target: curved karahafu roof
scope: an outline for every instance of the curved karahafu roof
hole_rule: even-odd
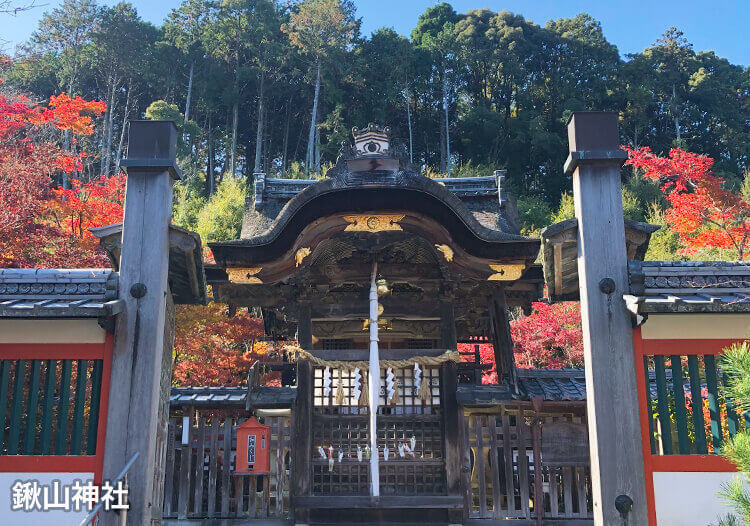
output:
[[[518,220],[514,204],[502,187],[504,178],[501,171],[490,177],[431,179],[424,176],[399,153],[386,150],[386,154],[366,155],[358,146],[341,156],[326,178],[319,180],[266,179],[261,173],[256,175],[254,200],[249,200],[244,218],[241,239],[210,244],[217,263],[225,268],[258,266],[285,257],[305,243],[300,240],[304,230],[328,217],[326,225],[329,235],[353,229],[350,216],[366,214],[392,214],[397,217],[398,229],[421,235],[435,243],[443,243],[471,257],[490,261],[513,260],[531,263],[539,252],[539,241],[519,235]]]

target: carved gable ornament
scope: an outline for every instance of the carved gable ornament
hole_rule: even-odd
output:
[[[380,156],[384,157],[390,155],[390,127],[381,127],[371,123],[366,128],[361,130],[355,127],[352,130],[355,146],[356,156],[361,157]]]

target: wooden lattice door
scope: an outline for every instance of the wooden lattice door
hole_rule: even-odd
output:
[[[441,393],[438,367],[426,367],[422,379],[430,385],[430,399],[425,402],[419,399],[413,380],[413,368],[395,369],[400,398],[397,404],[386,403],[384,392],[386,370],[381,370],[381,387],[377,426],[380,461],[380,495],[444,495],[446,491],[443,434],[440,406]],[[369,443],[368,407],[355,400],[355,376],[353,370],[331,370],[331,390],[326,394],[324,386],[324,367],[314,367],[313,372],[312,465],[312,491],[314,495],[369,495],[369,464],[363,453]],[[399,443],[410,444],[413,436],[416,447],[413,455],[406,452],[402,458],[399,452]],[[333,448],[335,462],[331,470],[327,458],[322,457],[319,448],[328,456],[329,446]],[[339,380],[344,391],[343,404],[335,403]],[[385,446],[389,447],[389,459],[385,461],[382,454]],[[358,460],[357,452],[358,446],[363,452],[362,462]],[[338,461],[339,451],[343,452],[343,459]]]

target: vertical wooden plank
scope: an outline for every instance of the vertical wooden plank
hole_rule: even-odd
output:
[[[252,475],[254,476],[248,476],[249,482],[248,510],[248,518],[254,518],[258,517],[257,502],[257,494],[258,476]]]
[[[263,489],[261,506],[262,504],[261,515],[264,519],[269,516],[270,494],[270,475],[262,475],[262,485]],[[253,490],[255,491],[257,489],[257,485]]]
[[[559,513],[558,498],[558,487],[557,468],[552,466],[548,466],[550,482],[549,483],[550,507],[550,518],[558,518]]]
[[[177,512],[178,514],[178,519],[186,519],[188,514],[189,500],[189,490],[191,481],[192,447],[192,434],[193,410],[191,406],[184,409],[187,417],[187,421],[183,420],[183,427],[181,437],[185,434],[184,426],[188,427],[187,436],[187,444],[181,444],[178,504]]]
[[[666,383],[665,364],[663,356],[654,356],[657,392],[657,405],[659,416],[661,443],[663,454],[668,455],[673,454],[671,427],[671,423]]]
[[[719,453],[721,449],[723,440],[721,419],[718,394],[717,369],[714,356],[706,355],[704,358],[705,371],[708,394],[708,402],[711,421],[711,426],[712,442],[714,449],[714,453]]]
[[[736,412],[735,401],[726,396],[725,401],[727,413],[727,422],[729,434],[730,438],[733,438],[740,428],[738,416]],[[722,377],[723,384],[726,386],[729,381],[728,375],[725,372]]]
[[[527,437],[524,410],[519,402],[518,407],[517,425],[518,447],[518,460],[519,482],[521,505],[521,511],[524,518],[530,519],[529,494],[529,464],[526,452],[526,445]]]
[[[460,421],[461,429],[463,449],[462,462],[462,481],[464,497],[464,506],[463,523],[466,523],[472,511],[472,495],[471,470],[471,444],[469,427],[469,423],[472,416],[467,416],[463,410],[460,414],[461,422]],[[413,477],[416,479],[416,469]],[[412,481],[416,486],[416,480]]]
[[[170,418],[168,422],[166,461],[165,466],[164,504],[163,509],[164,517],[171,517],[172,513],[174,492],[174,471],[176,459],[176,445],[175,434],[177,431],[176,418]]]
[[[696,453],[701,454],[707,454],[707,446],[705,428],[705,424],[703,414],[701,381],[699,366],[698,357],[694,355],[688,355],[688,370],[691,394],[692,408],[692,416],[694,425]]]
[[[93,364],[92,377],[91,399],[86,445],[86,455],[94,455],[96,452],[96,446],[98,435],[99,417],[102,393],[102,382],[103,360],[94,360]]]
[[[537,526],[542,526],[542,522],[544,517],[544,508],[543,481],[544,477],[541,459],[541,421],[538,411],[535,411],[535,416],[532,429],[534,473],[534,509],[536,517]],[[535,403],[535,408],[538,406]]]
[[[23,415],[22,409],[23,409],[24,388],[26,372],[26,360],[21,359],[16,361],[15,377],[13,391],[12,406],[8,436],[7,455],[14,455],[18,454],[21,426]]]
[[[285,476],[285,472],[283,464],[284,445],[284,418],[276,418],[276,439],[274,443],[275,447],[275,455],[276,459],[275,466],[276,485],[275,504],[275,516],[280,519],[283,515],[283,492]]]
[[[75,392],[74,399],[73,422],[71,441],[71,455],[79,455],[81,451],[83,432],[84,409],[86,394],[87,372],[87,360],[78,360]]]
[[[231,417],[226,417],[224,421],[223,430],[223,456],[222,473],[221,496],[221,514],[224,518],[229,515],[229,503],[231,486],[230,476],[232,453],[232,428],[233,426]]]
[[[510,430],[509,415],[504,406],[502,415],[503,435],[503,451],[505,467],[505,482],[506,488],[507,510],[508,516],[513,516],[516,510],[515,501],[515,484],[513,468],[513,452],[510,439],[511,434]]]
[[[574,516],[573,512],[572,485],[572,481],[573,475],[571,467],[562,467],[563,481],[563,495],[565,511],[564,509],[564,517],[570,518]]]
[[[492,516],[495,518],[503,517],[501,502],[500,481],[500,468],[498,464],[499,446],[497,439],[497,435],[498,431],[496,423],[497,414],[488,414],[489,447],[489,456],[492,475],[493,512]]]
[[[212,519],[215,515],[216,507],[217,472],[218,464],[218,457],[217,459],[218,449],[219,421],[218,416],[214,415],[211,419],[210,438],[209,449],[210,447],[209,460],[208,489],[207,508],[207,517]]]
[[[486,503],[486,488],[485,465],[486,454],[483,440],[485,415],[479,414],[473,418],[474,422],[475,442],[476,446],[475,469],[477,475],[477,479],[479,498],[479,514],[480,518],[488,518]]]
[[[40,454],[45,455],[49,454],[51,446],[54,394],[56,381],[57,365],[57,360],[46,360],[46,373],[45,380],[42,419],[40,433]],[[2,437],[0,433],[0,450],[2,450]],[[0,418],[4,419],[4,410]],[[1,402],[3,397],[0,397]]]
[[[33,360],[28,390],[28,396],[26,414],[26,422],[24,438],[23,455],[30,455],[34,454],[37,429],[36,426],[36,420],[38,411],[39,391],[41,360]]]
[[[585,518],[587,514],[586,486],[585,481],[585,468],[580,466],[574,468],[576,477],[578,498],[578,510],[579,508],[578,516],[581,518]]]
[[[688,433],[684,387],[681,356],[674,355],[670,357],[672,376],[673,392],[675,408],[675,423],[678,436],[678,447],[680,454],[690,454],[690,443]]]
[[[7,405],[8,403],[8,388],[11,364],[11,360],[0,360],[0,454],[2,454],[4,449],[5,430]]]
[[[200,414],[197,417],[198,428],[197,429],[196,453],[195,478],[194,490],[193,513],[198,517],[202,516],[203,494],[205,463],[205,425],[206,417]]]
[[[72,360],[62,360],[62,366],[60,392],[58,405],[57,420],[55,443],[55,455],[62,455],[66,453],[66,444],[68,420],[69,399],[69,395],[72,367]]]
[[[236,510],[235,517],[240,518],[246,518],[247,514],[245,510],[244,499],[244,491],[245,483],[246,479],[251,477],[245,476],[234,476],[235,498]]]

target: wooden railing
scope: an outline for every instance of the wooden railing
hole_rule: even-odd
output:
[[[234,476],[236,442],[236,427],[247,418],[224,414],[218,411],[209,411],[195,415],[192,411],[186,410],[183,418],[176,418],[174,414],[169,420],[163,514],[165,518],[195,519],[212,518],[286,518],[289,512],[289,466],[290,418],[286,416],[262,418],[263,422],[271,427],[271,452],[270,475]]]
[[[586,459],[576,459],[560,464],[546,462],[540,439],[542,427],[563,423],[585,426],[585,418],[580,414],[562,412],[537,414],[528,405],[511,403],[494,408],[491,412],[485,411],[464,416],[464,436],[469,448],[471,469],[465,484],[470,490],[466,504],[470,519],[536,519],[541,510],[544,519],[593,519],[592,510],[590,471]]]

